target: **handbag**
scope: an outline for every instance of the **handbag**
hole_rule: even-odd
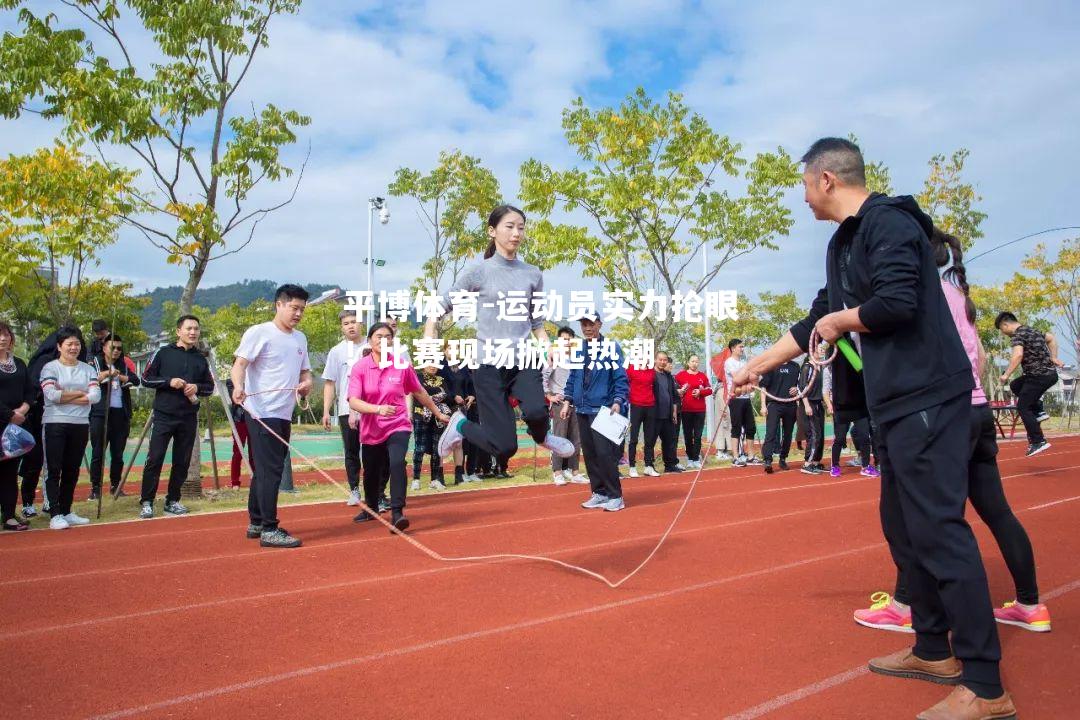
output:
[[[15,459],[29,452],[35,447],[36,443],[31,433],[20,426],[15,424],[8,424],[0,436],[0,461]]]

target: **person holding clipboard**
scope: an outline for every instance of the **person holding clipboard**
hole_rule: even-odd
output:
[[[565,421],[572,412],[576,413],[580,432],[581,446],[592,491],[592,496],[581,505],[586,509],[600,508],[606,511],[618,511],[625,507],[618,468],[622,442],[628,422],[626,417],[629,382],[620,345],[614,343],[614,357],[607,362],[594,360],[603,344],[600,318],[583,317],[580,322],[584,343],[584,360],[581,368],[572,369],[566,381],[563,405],[559,416]],[[622,430],[606,427],[614,420]],[[603,367],[606,363],[615,367]],[[596,361],[597,367],[590,367]]]

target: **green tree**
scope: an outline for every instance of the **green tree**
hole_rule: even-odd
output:
[[[787,234],[793,222],[790,211],[782,204],[783,193],[799,181],[795,162],[783,151],[759,154],[750,162],[743,158],[738,144],[714,131],[700,115],[692,114],[678,94],[668,94],[666,105],[653,102],[640,87],[617,108],[589,109],[579,97],[563,113],[563,127],[567,141],[585,166],[560,172],[533,158],[520,167],[521,197],[526,209],[541,216],[529,226],[533,241],[525,245],[525,259],[545,267],[579,262],[585,277],[600,277],[608,291],[628,291],[635,297],[626,304],[640,313],[639,295],[648,287],[670,295],[688,286],[700,294],[727,263],[758,248],[776,249],[775,239]],[[645,319],[646,335],[663,344],[675,320],[670,316],[665,320]],[[588,218],[589,226],[556,223],[550,218],[557,208]],[[712,264],[702,278],[697,275],[701,252],[708,247]]]
[[[957,237],[965,250],[969,249],[976,239],[983,237],[981,226],[987,215],[974,207],[982,199],[972,185],[964,180],[962,175],[965,163],[970,153],[966,148],[957,149],[947,160],[945,155],[935,155],[929,162],[930,171],[924,185],[924,190],[915,197],[921,208],[933,218],[935,225],[943,231]]]
[[[498,181],[490,170],[483,167],[479,159],[454,150],[441,152],[435,167],[426,174],[410,168],[399,168],[388,190],[390,196],[409,197],[416,201],[419,216],[432,244],[432,255],[424,263],[414,289],[424,289],[431,292],[439,292],[448,270],[450,283],[454,282],[467,259],[487,246],[486,221],[488,213],[499,204],[501,198]]]
[[[740,338],[750,352],[766,349],[786,333],[791,326],[805,316],[805,309],[798,302],[794,292],[783,293],[760,292],[756,303],[747,296],[739,293],[737,301],[738,318],[719,321],[714,326],[714,342],[719,350],[732,338]]]
[[[72,13],[72,27],[60,28],[56,14],[38,15],[23,6],[18,12],[21,34],[6,33],[0,43],[0,114],[13,118],[26,111],[64,120],[69,137],[89,140],[103,157],[136,156],[152,183],[139,191],[140,206],[123,218],[166,254],[168,263],[186,266],[189,274],[179,306],[187,312],[192,307],[194,293],[211,261],[239,251],[253,239],[257,224],[270,213],[291,201],[295,194],[274,205],[250,207],[252,191],[264,180],[277,181],[292,174],[280,159],[281,148],[296,141],[295,128],[309,123],[309,117],[269,104],[249,116],[233,112],[231,105],[259,50],[268,46],[268,25],[275,16],[295,12],[300,0],[63,0]],[[134,26],[135,19],[153,40],[150,47],[129,35]],[[0,8],[15,9],[23,5],[22,0],[0,0]],[[93,32],[105,37],[101,48],[90,39]],[[247,235],[233,247],[226,247],[230,237]]]
[[[1012,312],[1026,324],[1044,332],[1051,330],[1052,322],[1046,317],[1046,305],[1041,298],[1027,291],[1023,283],[1011,281],[997,286],[970,286],[970,295],[977,309],[976,326],[987,357],[987,362],[981,377],[984,389],[992,398],[1000,398],[1003,389],[999,378],[1007,363],[1011,348],[1010,339],[994,327],[994,319],[1002,311]]]
[[[1046,244],[1039,243],[1021,264],[1031,275],[1018,273],[1005,285],[1017,295],[1037,299],[1038,303],[1055,319],[1062,353],[1076,357],[1076,342],[1080,337],[1080,237],[1064,241],[1056,258],[1048,257]]]

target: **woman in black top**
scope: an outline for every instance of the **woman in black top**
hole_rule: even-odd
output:
[[[30,403],[34,396],[34,388],[30,381],[26,364],[14,355],[14,336],[11,326],[0,320],[0,432],[10,423],[21,426],[25,423],[30,410]],[[16,458],[0,461],[0,512],[3,530],[14,531],[26,531],[30,527],[16,516],[18,493],[17,473],[20,461]]]

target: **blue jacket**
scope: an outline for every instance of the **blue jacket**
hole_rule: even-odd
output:
[[[572,402],[578,414],[595,415],[603,408],[608,407],[617,402],[620,406],[620,414],[628,415],[629,382],[624,363],[624,356],[620,347],[616,341],[617,367],[611,369],[595,368],[591,370],[587,386],[583,386],[584,376],[584,369],[571,369],[564,391],[564,397]],[[597,339],[602,342],[604,336],[600,335]]]

